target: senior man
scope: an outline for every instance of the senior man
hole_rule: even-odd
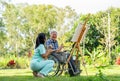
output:
[[[46,47],[49,48],[50,47],[57,52],[61,52],[61,51],[63,47],[63,45],[61,45],[59,46],[57,39],[57,31],[55,30],[51,30],[50,33],[50,40],[49,38],[46,42]],[[69,72],[70,76],[74,76],[79,74],[80,72],[77,68],[72,57],[71,57],[69,62],[68,63]],[[74,72],[71,70],[71,66],[73,68]],[[67,54],[67,58],[66,59],[68,58],[70,54]]]

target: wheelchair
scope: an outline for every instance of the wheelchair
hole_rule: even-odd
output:
[[[82,51],[80,47],[80,44],[85,36],[88,30],[88,27],[86,27],[87,22],[90,16],[90,15],[89,13],[84,23],[82,24],[84,25],[79,24],[76,29],[71,41],[75,43],[73,44],[71,52],[76,51],[76,58],[77,58],[79,57],[77,56],[80,51],[80,53],[82,58],[83,64],[84,62]],[[60,58],[58,58],[54,55],[51,54],[49,57],[49,59],[54,61],[55,63],[53,69],[53,71],[52,71],[48,74],[52,76],[61,75],[63,71],[64,69],[65,71],[65,67],[64,67],[66,63],[61,63],[58,59]],[[81,64],[75,64],[79,66],[77,66],[79,69],[81,74],[80,66],[79,65]],[[88,75],[87,72],[85,65],[84,63],[84,67],[87,75]],[[71,66],[71,64],[69,64],[71,68],[72,70],[73,68]],[[79,59],[75,60],[77,61]],[[70,63],[69,61],[68,63]]]
[[[53,53],[48,57],[49,60],[53,60],[55,64],[54,63],[53,70],[48,75],[48,76],[60,76],[64,71],[65,73],[69,73],[68,71],[69,71],[70,69],[68,69],[68,66],[66,66],[66,62],[67,62],[67,54],[68,54],[68,52]],[[70,64],[71,70],[73,71],[73,69],[72,66],[70,62],[68,62]],[[80,69],[80,66],[77,66],[79,70]],[[67,64],[68,65],[68,64]],[[80,64],[79,64],[80,65]],[[80,73],[79,74],[80,74]]]

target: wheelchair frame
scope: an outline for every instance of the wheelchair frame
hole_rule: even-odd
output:
[[[68,70],[70,70],[68,67],[68,66],[66,66],[66,63],[62,63],[58,60],[58,57],[56,57],[55,55],[52,54],[50,55],[49,58],[48,58],[49,60],[53,60],[56,63],[54,64],[53,70],[48,74],[48,76],[60,76],[63,72],[66,72],[69,73]],[[68,62],[70,64],[71,70],[73,71],[73,74],[75,74],[74,70],[73,70],[73,68],[70,62]],[[66,62],[67,62],[67,58],[66,58]],[[80,67],[78,69],[80,69]],[[65,66],[66,66],[66,67]],[[81,71],[81,70],[80,71]]]

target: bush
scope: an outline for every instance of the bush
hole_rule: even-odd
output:
[[[120,65],[120,58],[119,56],[116,60],[116,64],[119,65]]]
[[[30,58],[29,58],[26,56],[16,57],[13,55],[8,55],[0,57],[0,68],[3,69],[15,69],[13,68],[18,69],[18,68],[21,69],[28,68],[29,66],[29,64]]]

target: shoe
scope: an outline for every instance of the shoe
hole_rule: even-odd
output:
[[[78,70],[73,74],[78,75],[80,74],[82,70]]]
[[[42,74],[40,73],[39,73],[37,73],[37,77],[44,78],[46,77]]]
[[[32,72],[34,77],[37,77],[37,72],[33,71],[35,72]]]

